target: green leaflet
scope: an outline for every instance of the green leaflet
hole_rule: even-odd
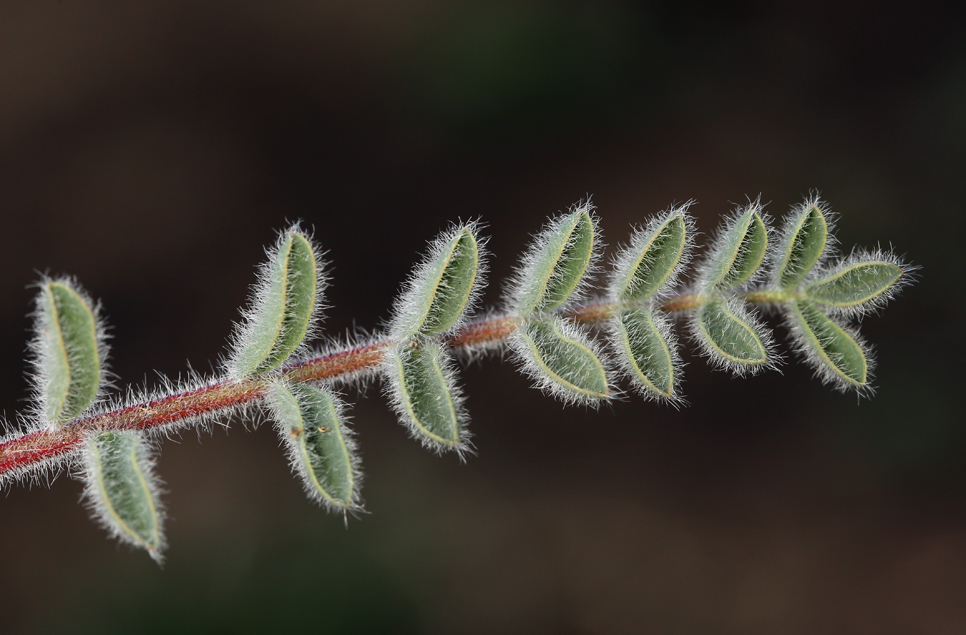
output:
[[[470,228],[463,227],[431,258],[417,274],[410,290],[403,299],[398,339],[409,339],[418,335],[434,335],[442,333],[454,325],[460,317],[469,302],[479,267],[479,257],[477,241]]]
[[[435,447],[460,447],[464,442],[461,423],[462,413],[458,393],[443,357],[446,353],[441,344],[433,340],[397,345],[392,351],[393,375],[391,379],[397,401],[397,408],[405,421],[419,438]]]
[[[634,302],[645,301],[654,296],[668,279],[680,261],[685,249],[687,233],[687,226],[683,216],[679,213],[671,216],[640,243],[636,256],[629,261],[629,266],[615,282],[616,296],[620,302]]]
[[[841,380],[855,386],[864,386],[868,379],[868,362],[862,349],[855,339],[838,324],[823,313],[813,303],[806,301],[794,302],[792,315],[807,345],[818,359],[823,364]]]
[[[637,309],[622,312],[614,318],[616,340],[623,368],[639,388],[656,396],[664,398],[673,398],[675,385],[675,366],[670,345],[656,320],[656,316],[651,310]]]
[[[716,242],[716,247],[702,280],[706,288],[724,291],[737,286],[750,279],[761,264],[766,252],[768,243],[767,229],[756,205],[734,219],[733,223]]]
[[[889,291],[902,275],[904,271],[894,263],[885,261],[865,261],[851,264],[823,279],[808,284],[805,288],[805,293],[808,298],[816,303],[838,307],[854,307],[876,299]]]
[[[517,313],[522,317],[535,313],[553,311],[567,301],[576,289],[589,266],[594,254],[595,226],[588,210],[583,208],[559,219],[538,237],[534,250],[528,256],[529,264],[519,283],[520,292],[517,298]]]
[[[47,421],[59,426],[78,416],[90,406],[96,398],[101,383],[101,367],[96,319],[89,305],[79,293],[63,282],[45,282],[39,300],[39,313],[38,364],[42,378],[40,388],[45,406],[43,414]]]
[[[529,369],[552,392],[562,391],[563,398],[583,401],[609,398],[609,387],[607,375],[600,360],[588,344],[580,341],[576,331],[569,333],[561,317],[553,317],[522,324],[517,331],[526,349],[526,357]]]
[[[158,559],[162,541],[159,514],[151,481],[151,469],[139,433],[127,431],[107,431],[94,434],[87,441],[88,462],[87,491],[102,522],[113,534],[125,541],[148,550],[154,559]]]
[[[265,269],[256,289],[256,301],[243,333],[237,340],[232,366],[235,375],[241,377],[265,373],[278,367],[296,350],[305,337],[311,321],[317,293],[317,261],[311,244],[306,237],[296,231],[290,231],[285,236]]]
[[[706,349],[713,357],[727,366],[738,368],[745,366],[760,366],[768,363],[768,350],[761,337],[750,323],[736,315],[736,307],[730,306],[726,298],[715,298],[705,304],[698,310],[697,323],[699,336]]]
[[[794,290],[818,261],[825,249],[828,237],[828,225],[821,209],[816,205],[811,205],[798,217],[788,230],[778,262],[775,279],[779,287],[787,291]]]
[[[268,396],[282,439],[289,447],[293,464],[298,470],[311,497],[324,502],[336,510],[345,510],[354,506],[357,497],[354,449],[340,418],[341,402],[325,390],[304,384],[288,384],[277,382],[270,387]]]

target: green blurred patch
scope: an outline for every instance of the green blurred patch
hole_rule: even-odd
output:
[[[647,75],[643,52],[654,46],[643,16],[620,3],[528,3],[502,2],[479,5],[459,5],[440,12],[410,39],[397,76],[404,82],[403,95],[420,118],[461,128],[485,130],[527,127],[545,128],[577,116],[611,110],[627,98],[633,84]]]
[[[110,633],[171,634],[225,634],[311,632],[332,634],[379,633],[410,633],[418,631],[416,605],[407,589],[398,583],[398,571],[392,572],[366,552],[368,531],[347,531],[340,523],[324,522],[325,516],[317,507],[306,504],[301,521],[282,529],[267,521],[255,535],[227,537],[217,542],[206,540],[172,549],[163,570],[147,558],[121,548],[110,559],[93,554],[87,567],[61,579],[88,581],[63,590],[58,610],[42,616],[34,632],[106,635]],[[292,521],[294,516],[284,513],[280,520]]]

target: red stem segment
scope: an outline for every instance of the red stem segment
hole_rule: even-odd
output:
[[[25,472],[30,467],[43,465],[76,451],[88,432],[100,430],[158,430],[186,423],[193,419],[253,402],[264,396],[269,382],[263,376],[233,381],[222,381],[140,404],[85,418],[76,419],[59,429],[36,430],[0,443],[0,483],[7,475]],[[294,382],[316,381],[363,372],[378,366],[391,342],[387,340],[339,351],[283,367],[282,373]],[[516,330],[518,321],[511,317],[498,317],[469,324],[449,338],[448,343],[455,348],[467,348],[502,342]],[[615,307],[607,302],[575,308],[568,315],[578,321],[588,323],[601,321],[613,315]],[[674,311],[695,308],[701,300],[692,294],[667,299],[660,307],[664,311]]]
[[[17,472],[36,464],[41,464],[70,453],[78,447],[87,432],[101,430],[153,430],[186,422],[192,419],[252,402],[263,397],[269,383],[263,376],[235,381],[222,381],[188,391],[169,395],[162,398],[89,417],[77,419],[58,429],[47,429],[34,431],[0,444],[0,478],[11,472]],[[285,367],[282,372],[293,381],[300,382],[325,379],[360,371],[377,366],[389,342],[380,343],[340,351]]]

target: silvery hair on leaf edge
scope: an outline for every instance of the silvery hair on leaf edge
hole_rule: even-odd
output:
[[[792,311],[786,311],[784,321],[793,353],[813,370],[813,376],[823,383],[842,393],[854,392],[860,397],[870,397],[874,395],[875,388],[872,384],[877,363],[875,357],[873,348],[856,329],[833,317],[828,317],[856,342],[863,355],[866,367],[866,381],[862,384],[851,382],[843,378],[826,363],[815,350],[809,337],[803,332]]]
[[[610,393],[605,397],[592,397],[567,389],[548,377],[539,363],[534,359],[532,351],[519,329],[507,338],[507,343],[511,358],[520,372],[533,381],[533,387],[556,399],[566,406],[583,405],[597,410],[601,404],[622,397],[613,384],[613,362],[608,352],[591,335],[572,321],[558,316],[554,316],[550,318],[561,335],[577,343],[590,351],[602,366]]]
[[[594,234],[594,240],[589,261],[585,270],[573,291],[560,308],[565,309],[578,303],[587,297],[592,281],[599,272],[599,263],[604,245],[601,239],[601,231],[599,217],[594,213],[595,207],[589,197],[571,206],[567,213],[559,213],[548,220],[528,244],[518,264],[504,284],[503,296],[507,312],[512,315],[519,315],[521,299],[537,285],[547,283],[535,275],[540,264],[539,257],[562,221],[570,216],[586,212],[590,219]],[[567,243],[573,240],[572,235]]]
[[[728,246],[726,240],[729,234],[736,226],[739,220],[748,212],[756,213],[761,217],[769,244],[773,243],[772,238],[771,216],[765,212],[759,195],[756,199],[736,208],[725,216],[714,232],[710,244],[706,246],[704,256],[695,268],[696,292],[701,293],[710,292],[713,286],[708,278],[712,275],[711,269],[713,264]],[[764,277],[763,267],[759,265],[748,279],[728,290],[738,290],[752,287]],[[767,249],[763,262],[767,259]]]
[[[486,245],[489,239],[485,237],[481,238],[478,233],[485,225],[478,220],[473,220],[465,223],[454,223],[432,240],[423,255],[422,259],[405,281],[395,300],[388,329],[392,339],[404,339],[408,331],[414,330],[413,324],[419,320],[420,316],[419,296],[422,290],[422,286],[431,272],[432,265],[447,245],[462,231],[468,230],[473,237],[477,248],[477,267],[474,281],[462,312],[454,324],[448,328],[447,332],[455,331],[465,324],[468,318],[477,308],[482,291],[485,287],[488,269]]]
[[[297,358],[307,350],[307,343],[318,335],[323,310],[329,307],[324,302],[324,294],[329,282],[329,278],[326,272],[327,262],[321,258],[324,254],[310,232],[302,229],[301,221],[297,221],[278,233],[275,243],[271,247],[265,248],[266,260],[257,266],[256,280],[251,289],[246,306],[241,311],[241,320],[235,323],[233,331],[229,338],[229,353],[220,364],[230,378],[239,379],[244,375],[237,368],[240,355],[248,348],[257,325],[257,320],[264,308],[267,301],[266,296],[270,288],[272,269],[288,234],[297,233],[310,244],[315,261],[316,283],[314,303],[309,316],[305,333],[299,346],[289,355],[289,359]]]
[[[607,292],[607,301],[615,303],[619,302],[619,286],[627,277],[631,268],[636,265],[645,243],[651,239],[655,232],[665,225],[675,216],[681,216],[685,224],[685,241],[679,261],[653,296],[652,301],[666,296],[670,290],[678,286],[686,268],[690,264],[694,250],[695,222],[688,210],[696,201],[690,200],[679,205],[675,205],[653,217],[643,226],[632,226],[633,232],[626,245],[619,246],[619,252],[611,259],[611,272],[608,277]]]
[[[87,434],[80,460],[84,485],[83,500],[93,519],[113,537],[122,543],[133,547],[145,549],[159,565],[163,563],[163,552],[166,547],[166,540],[162,528],[166,515],[164,508],[160,501],[160,494],[163,493],[162,484],[155,471],[157,452],[152,443],[139,433],[128,431],[122,433],[134,435],[137,443],[136,458],[137,465],[143,476],[144,483],[152,500],[157,526],[159,544],[154,549],[119,528],[112,512],[103,500],[98,489],[98,480],[96,476],[96,461],[90,446],[96,436],[106,431]]]
[[[897,267],[901,272],[896,281],[881,293],[854,306],[837,306],[815,301],[828,315],[862,318],[870,314],[879,312],[906,287],[910,285],[917,279],[920,266],[910,264],[892,252],[880,249],[868,250],[856,246],[849,255],[834,262],[828,262],[821,268],[817,267],[810,272],[803,284],[805,286],[835,275],[850,268],[864,263],[883,262]]]
[[[272,418],[281,443],[284,447],[290,468],[299,476],[306,496],[330,512],[343,514],[363,511],[363,503],[360,492],[363,478],[355,433],[348,425],[350,417],[346,413],[348,407],[340,394],[318,384],[317,388],[324,390],[331,400],[340,428],[342,438],[348,451],[350,469],[352,473],[352,495],[346,507],[337,505],[320,493],[309,482],[311,477],[302,459],[296,440],[292,435],[290,426],[284,422],[284,417],[279,415],[280,405],[275,400],[274,391],[268,390],[266,397],[266,406],[273,414]],[[283,382],[279,383],[283,386],[287,385]]]
[[[112,387],[114,376],[108,369],[108,360],[110,349],[107,341],[110,337],[106,323],[102,316],[101,303],[92,299],[74,277],[69,276],[53,277],[43,275],[40,280],[30,286],[38,289],[34,302],[34,309],[30,316],[34,319],[33,335],[28,344],[28,351],[30,355],[28,377],[31,388],[28,410],[28,418],[31,430],[38,430],[53,424],[46,419],[48,391],[47,387],[50,381],[52,361],[49,359],[45,344],[45,335],[56,327],[49,322],[50,316],[42,309],[47,285],[51,283],[61,284],[69,288],[81,298],[90,310],[93,318],[100,374],[98,380],[98,388],[92,403],[84,410],[86,414],[106,397],[108,389]]]
[[[707,359],[708,363],[717,370],[728,371],[737,377],[752,376],[764,371],[776,369],[782,362],[782,358],[778,355],[772,333],[761,321],[757,311],[749,307],[738,297],[734,295],[722,296],[726,301],[729,312],[736,318],[748,325],[761,341],[766,355],[766,361],[757,364],[743,363],[726,357],[707,339],[701,331],[699,318],[701,310],[694,310],[690,312],[687,326],[690,334],[690,338],[698,347],[699,354]]]
[[[797,287],[801,288],[809,278],[812,272],[822,269],[830,259],[834,258],[838,251],[838,240],[835,233],[838,214],[832,211],[828,203],[821,199],[819,192],[813,190],[803,202],[792,206],[788,214],[783,218],[782,225],[775,233],[774,240],[771,239],[762,269],[768,272],[768,284],[775,289],[780,289],[778,277],[782,258],[789,246],[788,242],[800,217],[813,207],[817,207],[825,220],[827,230],[826,243],[822,252],[816,262],[806,274],[805,278]]]
[[[423,345],[432,346],[433,359],[440,370],[455,412],[458,432],[459,444],[448,444],[433,440],[421,430],[411,416],[405,404],[404,390],[397,375],[396,365],[400,350],[407,348],[410,343],[397,343],[388,348],[380,365],[380,374],[384,380],[384,394],[399,421],[405,425],[411,437],[417,440],[428,450],[440,455],[446,452],[455,452],[463,462],[466,457],[475,453],[472,443],[472,435],[467,428],[470,420],[465,404],[466,399],[463,388],[458,381],[455,359],[448,347],[436,338],[427,338],[421,341]]]

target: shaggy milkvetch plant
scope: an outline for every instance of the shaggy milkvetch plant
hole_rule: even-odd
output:
[[[349,407],[337,389],[380,380],[389,403],[410,434],[433,452],[471,452],[468,415],[458,377],[456,352],[470,357],[504,349],[536,387],[566,403],[596,407],[614,397],[621,381],[646,399],[679,405],[682,367],[674,322],[683,322],[691,341],[713,366],[741,376],[772,368],[778,361],[775,343],[758,310],[781,313],[794,350],[822,381],[841,391],[869,395],[873,363],[869,347],[856,331],[856,320],[881,308],[914,277],[915,268],[890,252],[855,250],[841,258],[832,238],[833,215],[815,195],[792,209],[776,232],[757,199],[728,215],[698,261],[690,285],[680,283],[694,252],[694,225],[686,204],[669,208],[635,230],[611,261],[600,292],[594,294],[595,277],[602,273],[599,220],[588,200],[549,220],[534,237],[505,289],[502,309],[477,310],[487,264],[480,223],[458,223],[439,234],[403,286],[385,330],[369,338],[315,350],[306,345],[317,333],[327,279],[317,243],[298,223],[282,232],[259,270],[250,303],[234,333],[220,374],[180,384],[168,382],[159,394],[112,396],[106,372],[107,340],[99,308],[72,278],[45,278],[38,284],[32,352],[32,399],[25,432],[10,432],[0,440],[0,478],[4,484],[42,477],[65,468],[84,481],[85,498],[94,518],[119,540],[143,548],[159,562],[164,547],[163,514],[154,467],[159,437],[187,427],[205,427],[215,420],[267,417],[274,422],[291,464],[311,499],[342,515],[361,508],[361,470],[356,441],[347,421]]]

